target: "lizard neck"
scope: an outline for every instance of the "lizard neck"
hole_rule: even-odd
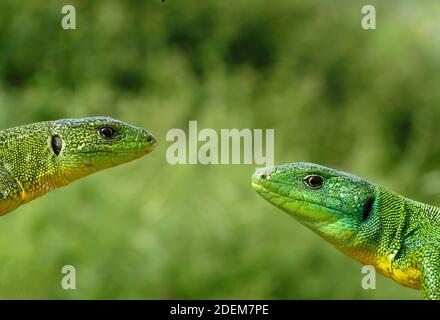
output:
[[[405,198],[393,192],[387,190],[379,186],[375,186],[375,198],[373,206],[373,211],[369,219],[360,225],[356,234],[350,244],[339,249],[347,255],[359,261],[363,264],[373,265],[382,273],[389,275],[392,273],[392,262],[399,251],[403,247],[404,236],[407,229],[408,215],[407,203]]]

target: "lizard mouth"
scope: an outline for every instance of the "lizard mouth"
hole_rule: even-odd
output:
[[[261,191],[262,192],[268,192],[270,191],[259,184],[253,181],[252,180],[251,186],[252,184],[253,189],[259,192]]]
[[[99,150],[101,149],[91,150],[80,150],[79,153],[82,154],[94,154],[101,155],[114,156],[116,157],[121,155],[140,154],[148,154],[154,151],[155,148],[157,144],[158,143],[154,142],[152,144],[145,146],[140,146],[137,143],[127,144],[127,146],[123,148],[117,148],[109,150],[110,149],[105,149]]]
[[[340,216],[344,213],[336,209],[325,206],[318,202],[303,199],[299,197],[295,197],[283,195],[268,188],[262,185],[256,181],[252,181],[252,185],[253,189],[259,193],[263,198],[284,210],[292,213],[287,209],[285,207],[285,203],[297,203],[301,207],[308,206],[312,206],[316,211],[320,211],[324,210],[329,213],[332,213],[335,217],[336,215]],[[281,200],[282,204],[277,203],[276,199]],[[297,212],[301,209],[297,209],[296,212]]]

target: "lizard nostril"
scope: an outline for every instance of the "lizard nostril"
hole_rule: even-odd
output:
[[[148,133],[146,140],[148,141],[146,142],[154,143],[156,141],[153,135],[149,134]]]
[[[263,174],[259,177],[264,180],[268,179],[268,175],[267,174]]]

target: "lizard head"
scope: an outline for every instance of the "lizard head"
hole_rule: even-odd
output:
[[[288,213],[300,222],[339,248],[346,246],[351,248],[362,231],[365,223],[374,223],[374,218],[375,195],[373,185],[355,176],[318,165],[309,163],[294,163],[256,170],[252,180],[253,187],[264,199]]]
[[[52,122],[50,128],[51,137],[50,143],[53,155],[52,155],[57,167],[62,168],[64,175],[69,182],[92,173],[137,159],[152,151],[157,144],[156,139],[151,133],[144,129],[136,127],[114,119],[106,117],[90,117],[92,118],[74,119],[65,119]]]

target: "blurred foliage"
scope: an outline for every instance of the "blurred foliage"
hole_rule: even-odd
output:
[[[438,137],[440,118],[440,29],[438,1],[368,1],[377,8],[377,31],[363,31],[360,26],[362,1],[276,1],[250,0],[222,1],[170,0],[164,1],[68,1],[77,8],[77,30],[61,30],[61,1],[30,1],[3,0],[0,4],[0,127],[5,128],[35,121],[96,115],[108,115],[149,129],[158,136],[160,144],[157,150],[145,159],[101,173],[50,194],[2,218],[0,224],[0,298],[317,298],[377,299],[420,298],[420,292],[402,287],[378,275],[377,290],[364,291],[361,287],[361,265],[337,252],[327,243],[260,198],[249,186],[254,165],[172,166],[165,162],[166,131],[173,127],[187,128],[188,120],[199,120],[199,128],[275,128],[276,162],[312,161],[354,173],[416,199],[440,205],[440,141]],[[61,267],[68,263],[77,268],[77,291],[61,290]]]

